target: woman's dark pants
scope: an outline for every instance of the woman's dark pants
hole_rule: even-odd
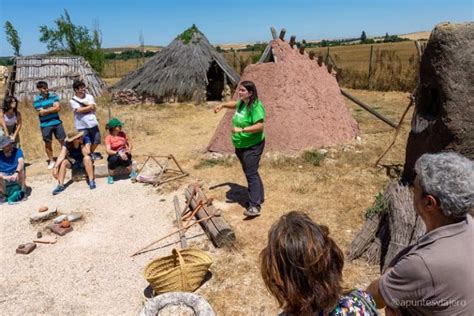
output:
[[[236,154],[240,161],[248,183],[249,203],[249,207],[257,207],[260,211],[261,205],[264,201],[264,189],[262,181],[260,176],[258,172],[259,162],[264,149],[265,143],[265,139],[262,142],[258,144],[248,148],[236,148],[235,150]]]

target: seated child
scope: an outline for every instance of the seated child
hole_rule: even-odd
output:
[[[58,184],[51,194],[56,195],[65,190],[64,181],[67,169],[85,169],[88,179],[88,185],[91,190],[96,188],[95,179],[93,169],[93,162],[90,156],[89,146],[86,145],[91,143],[89,137],[84,137],[84,132],[74,131],[67,134],[67,137],[53,168],[53,176],[58,180]]]

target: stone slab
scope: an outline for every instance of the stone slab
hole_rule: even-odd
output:
[[[36,223],[40,222],[45,221],[58,215],[57,210],[58,209],[52,209],[45,212],[41,212],[41,213],[35,211],[30,217],[30,223]]]
[[[56,224],[52,223],[54,224],[49,224],[48,227],[52,232],[60,236],[63,236],[72,231],[73,231],[73,227],[71,226],[67,227],[69,228],[62,228],[60,224]]]
[[[31,253],[35,248],[36,250],[36,244],[31,242],[28,243],[17,246],[19,247],[16,249],[16,253],[19,254],[27,254]],[[21,247],[22,246],[24,247]]]

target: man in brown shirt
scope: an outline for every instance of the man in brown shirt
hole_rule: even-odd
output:
[[[474,161],[454,153],[442,153],[438,154],[425,154],[419,158],[415,166],[417,175],[414,182],[414,208],[426,225],[426,234],[420,238],[416,244],[405,249],[395,258],[394,262],[381,277],[370,284],[367,291],[372,294],[379,309],[387,306],[386,315],[391,313],[406,315],[474,315],[474,228],[473,219],[470,214],[474,207]]]

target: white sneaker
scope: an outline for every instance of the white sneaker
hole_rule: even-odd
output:
[[[51,160],[49,163],[48,167],[47,168],[48,170],[52,170],[53,169],[55,165],[55,161]]]

